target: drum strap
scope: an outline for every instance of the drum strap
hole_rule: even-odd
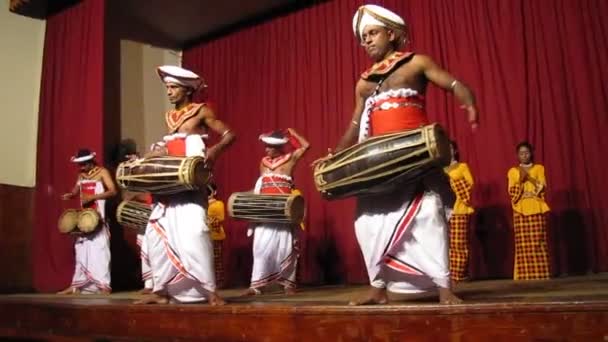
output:
[[[390,75],[390,73],[384,77],[379,80],[374,90],[374,91],[371,96],[372,97],[378,94],[381,86],[384,81],[388,75]]]

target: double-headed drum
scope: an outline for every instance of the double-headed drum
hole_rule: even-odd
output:
[[[210,178],[210,171],[205,164],[204,158],[200,157],[185,157],[162,156],[139,159],[121,163],[117,169],[116,174],[116,178],[120,187],[129,191],[140,192],[149,192],[153,194],[166,195],[187,191],[200,189],[204,189]]]
[[[68,209],[63,212],[59,219],[58,228],[61,233],[70,234],[85,234],[94,232],[101,224],[101,218],[96,209],[89,208],[80,210],[72,209]]]
[[[77,232],[78,218],[78,210],[74,209],[66,209],[62,214],[59,219],[58,224],[58,228],[60,233],[68,234]]]
[[[372,137],[336,154],[329,159],[317,165],[314,172],[314,179],[317,190],[327,199],[337,199],[356,195],[360,196],[391,191],[397,186],[417,181],[429,171],[438,167],[447,166],[450,161],[450,149],[449,140],[444,130],[437,124],[432,124],[418,129]]]
[[[151,214],[152,208],[147,204],[135,201],[122,201],[117,208],[116,214],[118,223],[126,227],[134,229],[142,233],[145,231],[149,218]]]
[[[101,219],[99,214],[96,209],[90,208],[86,208],[88,209],[83,209],[79,211],[78,218],[78,222],[77,226],[79,231],[83,233],[90,233],[94,231],[99,227],[101,223]]]
[[[280,223],[299,224],[304,219],[305,213],[305,204],[304,199],[301,195],[293,194],[256,194],[249,192],[238,192],[231,195],[228,201],[228,213],[230,217],[252,222],[269,223]]]

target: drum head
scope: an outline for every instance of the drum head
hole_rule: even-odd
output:
[[[429,141],[429,149],[431,154],[433,158],[437,160],[437,165],[441,167],[445,167],[449,165],[451,161],[451,153],[449,137],[445,131],[439,124],[434,124],[424,127],[427,128],[427,133]]]
[[[60,217],[58,223],[58,228],[60,232],[65,234],[73,232],[76,228],[78,223],[78,211],[74,209],[67,209]]]
[[[299,195],[292,195],[288,200],[286,211],[286,216],[290,219],[293,224],[298,224],[304,220],[306,208],[303,196]]]
[[[197,188],[201,189],[205,189],[209,181],[211,174],[205,163],[203,158],[196,158],[191,169],[192,171],[191,178],[192,176],[192,182]]]
[[[83,209],[78,216],[78,229],[84,233],[89,233],[94,231],[98,226],[100,222],[99,215],[96,210],[92,209]]]
[[[149,205],[145,204],[135,201],[124,201],[119,204],[116,213],[117,222],[124,227],[130,228],[138,231],[138,233],[144,234],[152,209]]]

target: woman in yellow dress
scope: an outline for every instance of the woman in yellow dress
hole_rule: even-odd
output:
[[[226,237],[223,225],[225,217],[225,207],[224,202],[216,198],[217,194],[217,188],[215,184],[211,183],[207,186],[209,195],[208,202],[207,219],[210,231],[210,235],[213,243],[214,253],[214,261],[216,280],[216,286],[219,288],[223,287],[224,283],[224,277],[222,251],[222,244]]]
[[[474,211],[471,205],[471,195],[474,182],[473,177],[467,164],[460,161],[458,148],[456,142],[450,141],[452,158],[449,166],[444,169],[449,177],[451,187],[456,197],[453,212],[449,222],[450,226],[449,268],[452,282],[454,283],[467,279],[467,274],[469,253],[468,232],[471,217]]]
[[[519,165],[508,170],[508,191],[512,202],[515,245],[514,280],[545,279],[550,278],[550,273],[547,238],[547,224],[546,213],[550,211],[545,199],[546,182],[544,166],[533,162],[533,147],[527,142],[518,143],[517,150]]]

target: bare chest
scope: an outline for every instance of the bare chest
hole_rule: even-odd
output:
[[[373,82],[371,81],[366,82],[366,85],[363,92],[365,98],[371,96],[376,92],[383,92],[394,89],[407,88],[411,88],[421,94],[425,93],[428,81],[423,73],[414,65],[406,63],[393,72],[387,77],[381,80]]]
[[[178,133],[195,134],[206,134],[208,130],[202,119],[198,117],[193,117],[183,122],[177,130]]]
[[[267,174],[270,173],[283,175],[287,176],[291,176],[293,166],[291,162],[288,162],[284,164],[273,168],[265,166],[263,168],[263,174]]]

